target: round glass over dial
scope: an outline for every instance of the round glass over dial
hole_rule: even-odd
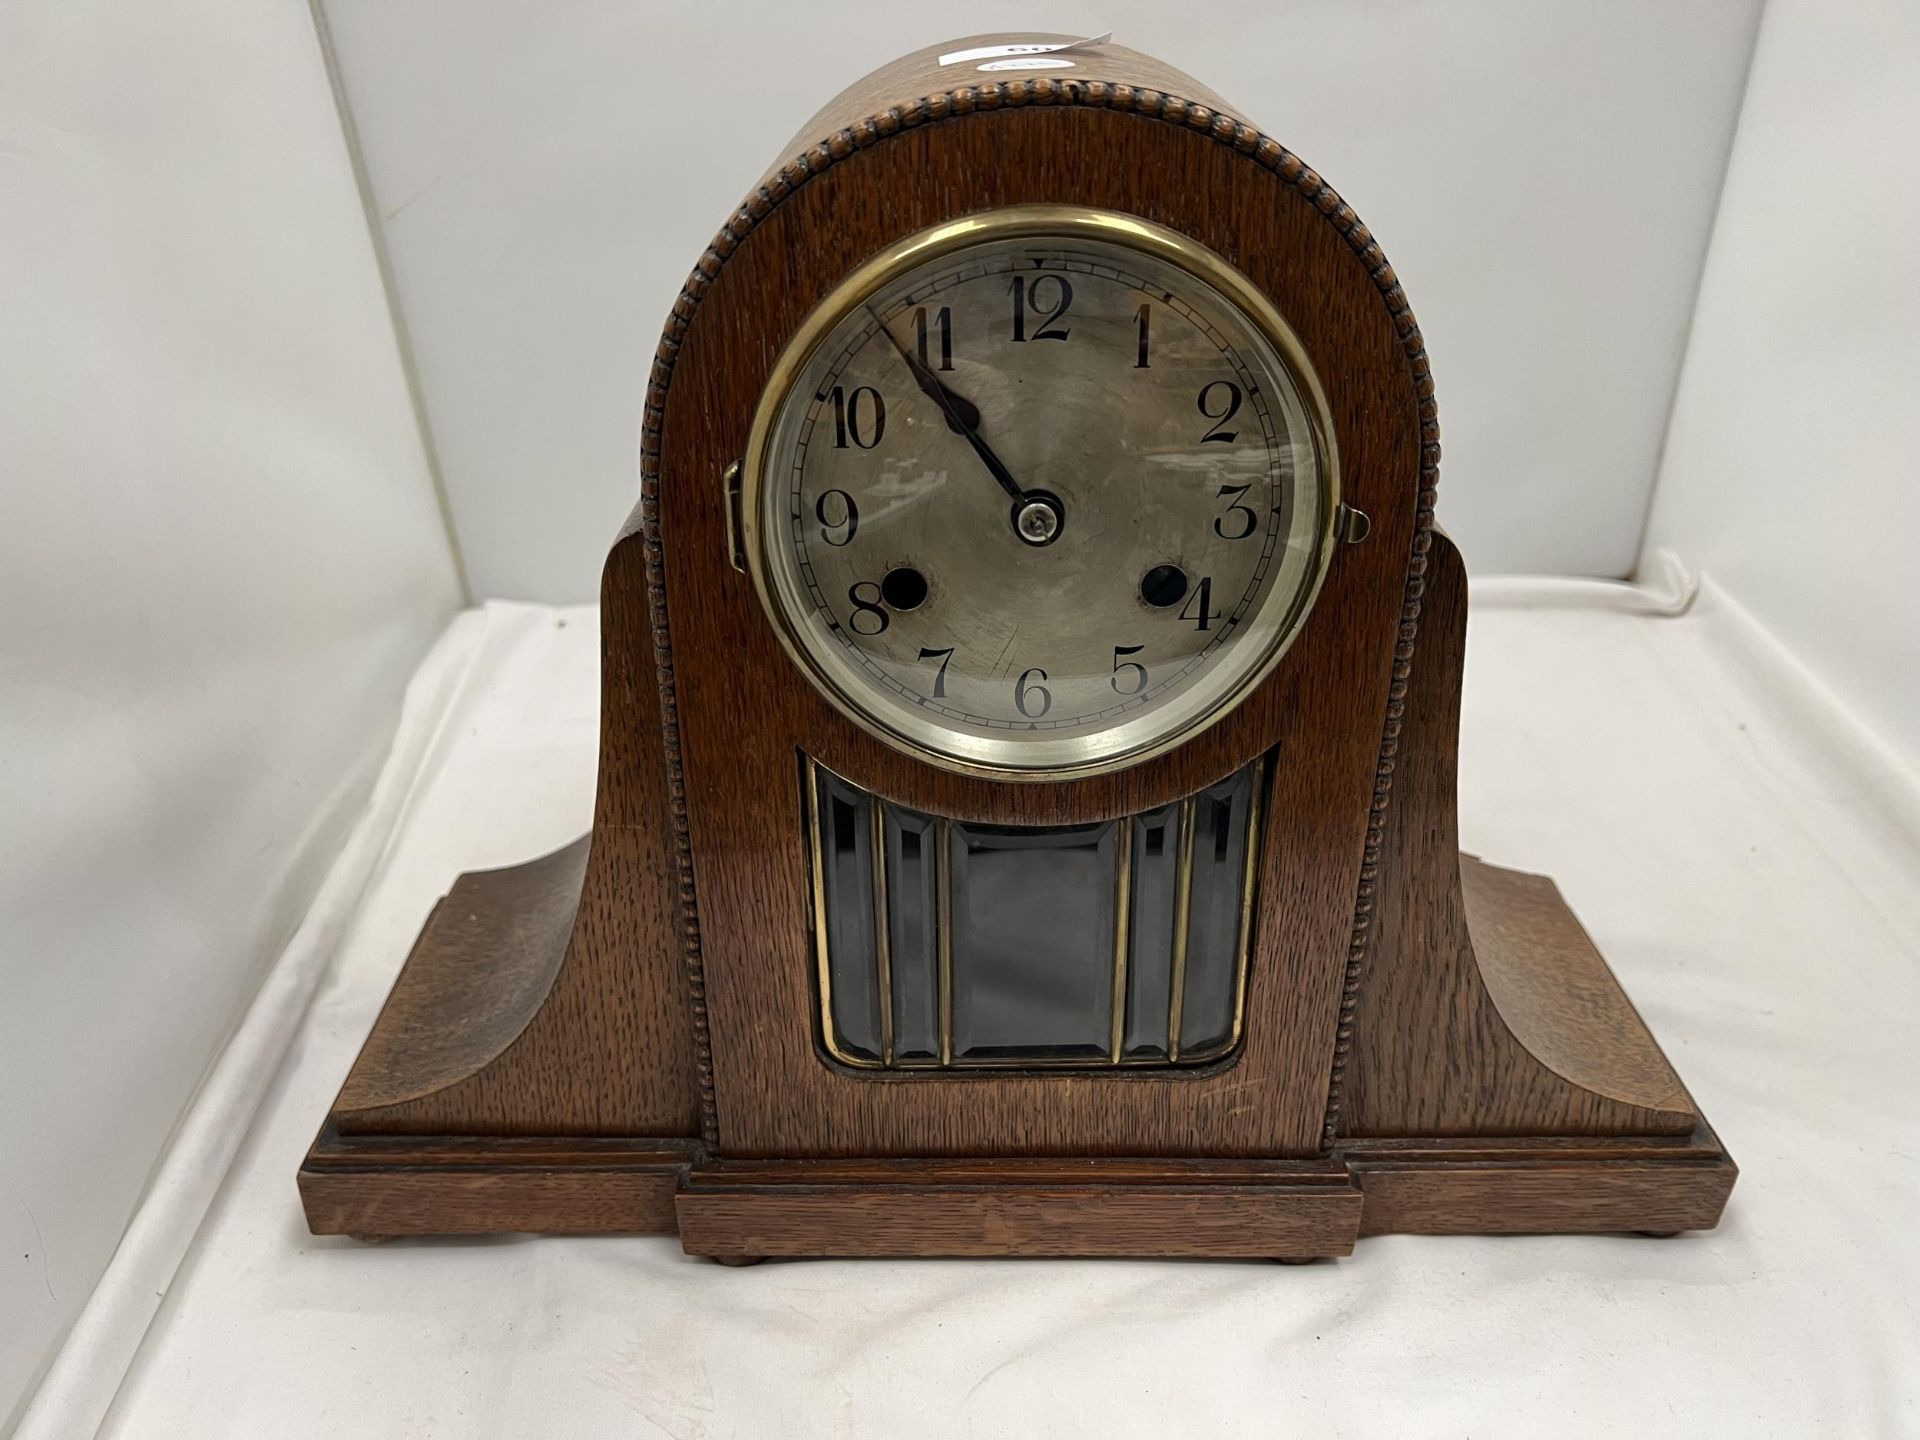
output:
[[[1123,764],[1167,748],[1223,715],[1265,675],[1303,621],[1327,565],[1338,487],[1324,403],[1297,343],[1271,304],[1221,258],[1156,225],[1112,213],[1028,207],[991,213],[929,231],[853,272],[809,317],[778,365],[755,419],[743,476],[745,547],[760,592],[790,653],[837,706],[884,739],[952,768],[1031,778]]]

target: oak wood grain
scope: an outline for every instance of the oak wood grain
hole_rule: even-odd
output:
[[[1354,1162],[1351,1171],[1365,1198],[1360,1234],[1666,1233],[1713,1228],[1718,1223],[1738,1172],[1723,1154],[1707,1159],[1655,1162],[1618,1158],[1599,1164],[1550,1161],[1426,1164]]]
[[[1228,1184],[1346,1185],[1345,1169],[1326,1157],[1307,1160],[1215,1158],[1127,1157],[863,1157],[840,1159],[793,1159],[743,1160],[703,1156],[699,1162],[699,1182],[703,1187],[799,1185],[870,1186],[904,1185],[943,1186],[1012,1183],[1035,1185],[1101,1184],[1118,1186]]]
[[[1697,1118],[1686,1091],[1605,962],[1549,877],[1504,869],[1464,856],[1461,863],[1462,897],[1467,928],[1485,992],[1516,1043],[1547,1070],[1586,1091],[1651,1114],[1614,1117],[1635,1122],[1628,1129],[1687,1133]]]
[[[1451,541],[1437,532],[1427,559],[1422,645],[1411,675],[1396,770],[1395,803],[1386,815],[1371,946],[1351,1021],[1351,1048],[1333,1128],[1341,1136],[1418,1135],[1688,1134],[1698,1122],[1691,1102],[1620,987],[1550,881],[1461,858],[1457,846],[1457,742],[1467,614],[1466,572]]]
[[[522,1032],[547,996],[563,960],[577,911],[589,845],[585,838],[545,858],[506,869],[464,874],[434,908],[335,1103],[345,1113],[403,1105],[448,1088],[492,1063]]]
[[[680,1178],[672,1169],[514,1169],[510,1170],[360,1169],[305,1167],[298,1183],[312,1233],[377,1237],[508,1233],[619,1234],[671,1233],[677,1226],[674,1204]]]
[[[741,1161],[711,1157],[695,1142],[655,1145],[585,1137],[399,1137],[323,1133],[301,1170],[300,1187],[314,1233],[377,1236],[492,1233],[505,1231],[661,1233],[683,1227],[686,1249],[712,1255],[1179,1254],[1301,1256],[1345,1253],[1355,1234],[1415,1233],[1668,1232],[1715,1224],[1737,1172],[1709,1128],[1684,1136],[1594,1137],[1458,1137],[1356,1140],[1317,1160],[883,1158],[842,1160]]]
[[[940,115],[955,113],[957,93],[973,87],[993,87],[1005,74],[978,69],[984,59],[940,65],[942,55],[1014,43],[1064,46],[1084,37],[1052,32],[990,32],[927,46],[893,60],[846,86],[816,112],[782,149],[755,189],[767,189],[797,160],[824,149],[831,155],[841,136],[868,122],[879,128],[886,113],[918,104],[931,107]],[[1052,71],[1051,79],[1071,78],[1076,84],[1150,91],[1179,98],[1244,123],[1244,117],[1216,93],[1191,76],[1146,53],[1112,43],[1054,58],[1071,60],[1070,71]]]
[[[1410,645],[1407,596],[1422,516],[1424,375],[1410,352],[1401,309],[1352,239],[1350,212],[1291,179],[1237,134],[1095,102],[1089,93],[1022,84],[1023,101],[894,132],[793,184],[728,247],[674,336],[650,473],[657,500],[665,590],[657,597],[670,639],[704,988],[711,1031],[719,1149],[731,1154],[1024,1153],[1307,1154],[1319,1148],[1327,1077],[1397,665]],[[956,776],[902,757],[843,719],[787,661],[748,581],[729,565],[721,475],[740,450],[770,365],[804,315],[851,266],[891,241],[959,213],[1038,200],[1120,210],[1170,224],[1220,252],[1270,294],[1295,328],[1331,399],[1346,496],[1374,519],[1373,537],[1337,557],[1315,612],[1282,664],[1233,715],[1173,753],[1111,776],[1034,787]],[[1236,1063],[1214,1076],[1011,1076],[878,1080],[829,1070],[816,1055],[798,754],[808,754],[854,783],[916,808],[967,819],[1033,824],[1109,817],[1187,795],[1276,746],[1249,996],[1248,1040]]]
[[[699,1065],[682,924],[681,868],[675,853],[641,532],[630,522],[608,557],[602,591],[602,729],[594,827],[589,840],[521,868],[463,876],[423,933],[329,1119],[342,1131],[424,1134],[690,1136],[699,1134]]]
[[[1006,1184],[975,1188],[891,1187],[883,1191],[857,1187],[691,1188],[680,1193],[675,1204],[682,1244],[689,1253],[716,1256],[1210,1256],[1270,1258],[1349,1255],[1361,1220],[1362,1196],[1350,1186],[1042,1186]]]

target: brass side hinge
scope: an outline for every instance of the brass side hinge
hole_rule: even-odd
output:
[[[1337,508],[1334,523],[1334,533],[1336,538],[1346,544],[1357,544],[1365,540],[1370,533],[1372,526],[1371,518],[1364,512],[1342,502]]]
[[[723,479],[726,532],[729,560],[735,570],[743,574],[748,572],[743,546],[741,463],[736,460],[727,467]]]

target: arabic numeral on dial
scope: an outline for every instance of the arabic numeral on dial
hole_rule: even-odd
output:
[[[846,449],[850,443],[857,448],[870,450],[880,443],[885,431],[886,409],[883,397],[872,387],[858,387],[849,395],[843,387],[837,386],[831,392],[835,429],[835,448]]]
[[[1050,690],[1042,683],[1048,679],[1047,671],[1038,667],[1032,667],[1022,673],[1014,687],[1014,703],[1020,714],[1030,719],[1037,719],[1045,715],[1051,707],[1052,697]]]
[[[1239,501],[1251,488],[1250,484],[1218,486],[1217,498],[1230,500],[1228,507],[1213,519],[1212,526],[1215,535],[1227,540],[1237,540],[1249,537],[1258,527],[1258,514],[1253,508]]]
[[[922,367],[942,371],[952,371],[951,308],[946,306],[939,307],[934,315],[931,327],[933,338],[937,340],[938,358],[937,365],[930,357],[930,330],[927,307],[922,306],[915,309],[914,320],[917,356]]]
[[[1198,631],[1208,631],[1211,627],[1211,622],[1219,617],[1219,612],[1211,608],[1211,577],[1202,577],[1185,606],[1179,611],[1179,618],[1193,622]]]
[[[1115,692],[1124,695],[1138,695],[1145,691],[1150,681],[1146,667],[1138,662],[1123,658],[1141,652],[1145,647],[1141,645],[1114,646],[1113,655],[1113,672],[1110,683]],[[1128,682],[1123,685],[1123,678]]]
[[[821,527],[821,538],[826,544],[839,548],[849,545],[856,535],[859,522],[859,511],[856,503],[849,493],[840,489],[829,489],[820,495],[814,508]]]
[[[890,625],[890,616],[881,603],[881,592],[877,582],[856,582],[848,591],[848,599],[854,608],[848,622],[851,629],[860,636],[873,637],[883,633]],[[870,596],[862,592],[870,592]]]
[[[1073,297],[1072,285],[1063,275],[1044,274],[1033,278],[1030,285],[1026,276],[1015,275],[1011,282],[1013,319],[1012,340],[1018,342],[1068,339],[1069,328],[1054,324],[1064,317],[1071,305]],[[1026,327],[1029,308],[1038,320],[1038,327],[1030,336]]]
[[[1136,312],[1137,332],[1137,356],[1134,368],[1150,368],[1150,317],[1151,307],[1149,303],[1142,303]]]
[[[1197,407],[1203,417],[1216,422],[1202,438],[1202,442],[1232,443],[1238,432],[1221,428],[1236,415],[1243,401],[1243,393],[1239,385],[1230,380],[1216,380],[1201,388],[1197,398]]]
[[[918,657],[920,661],[939,659],[931,692],[932,698],[945,698],[947,692],[945,683],[948,666],[954,653],[954,647],[936,649],[923,647],[919,651]]]

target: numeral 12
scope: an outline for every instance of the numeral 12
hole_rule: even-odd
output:
[[[1012,341],[1019,342],[1069,339],[1069,328],[1054,325],[1065,316],[1073,301],[1073,287],[1064,276],[1048,273],[1035,277],[1030,286],[1025,276],[1015,275],[1011,282],[1013,316]],[[1029,336],[1026,323],[1029,307],[1039,319],[1039,327]],[[1054,300],[1050,307],[1042,286],[1052,282]]]

